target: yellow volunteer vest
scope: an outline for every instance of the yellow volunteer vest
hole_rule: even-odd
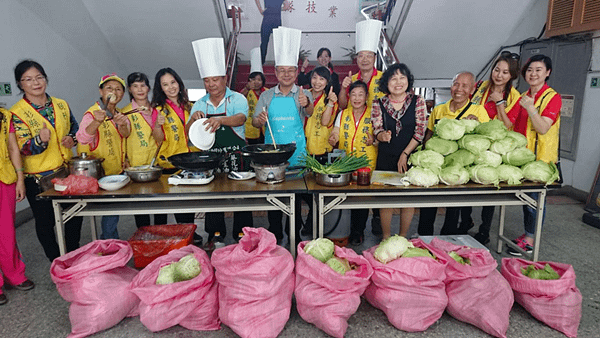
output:
[[[143,113],[134,113],[127,116],[131,124],[131,133],[126,141],[126,156],[129,162],[130,166],[138,166],[147,165],[151,162],[153,157],[156,152],[158,145],[152,134],[152,127],[141,114]],[[132,109],[132,105],[130,104],[121,110],[126,112]]]
[[[10,159],[8,148],[8,141],[10,122],[10,116],[9,112],[2,108],[0,108],[0,182],[7,184],[14,184],[17,180],[17,176],[11,160]]]
[[[99,144],[93,149],[91,144],[78,144],[77,149],[78,153],[80,154],[84,152],[92,155],[96,158],[103,158],[102,165],[106,175],[111,175],[120,174],[122,171],[124,159],[124,140],[118,131],[116,126],[112,120],[105,120],[98,128],[96,136]],[[96,103],[88,109],[86,114],[90,114],[94,117],[93,112],[102,108]]]
[[[528,118],[527,127],[527,134],[528,144],[527,148],[535,152],[537,160],[541,160],[547,163],[555,163],[558,161],[559,141],[560,115],[559,115],[554,123],[550,128],[546,134],[540,134],[536,132],[532,125],[530,117]],[[559,94],[551,88],[547,88],[539,97],[539,99],[535,101],[535,106],[538,107],[538,113],[541,114],[545,109],[547,105],[555,95]]]
[[[369,110],[372,105],[374,100],[385,96],[385,94],[379,90],[379,86],[378,82],[381,77],[383,73],[375,69],[370,81],[367,83],[369,91],[367,100],[366,104]],[[352,76],[352,82],[358,81],[358,73]]]
[[[471,103],[484,106],[488,99],[490,93],[490,89],[489,80],[486,80],[481,84],[471,98]],[[505,111],[506,112],[510,111],[517,102],[520,97],[520,93],[513,87],[511,87],[511,90],[506,100]]]
[[[450,111],[450,103],[452,102],[452,98],[450,100],[442,104],[435,106],[430,115],[428,121],[428,129],[435,132],[435,125],[440,119],[445,118],[454,119],[465,109],[466,109],[469,102],[466,103],[455,111]],[[461,117],[463,119],[470,115],[475,115],[478,119],[478,121],[482,123],[490,121],[489,115],[483,106],[474,104],[471,104]]]
[[[252,125],[252,119],[255,112],[256,104],[258,100],[260,93],[257,94],[254,90],[250,90],[246,96],[248,104],[249,109],[248,110],[248,116],[245,123],[245,139],[255,139],[259,138],[261,134],[261,129],[257,128]]]
[[[360,121],[357,129],[353,113],[353,108],[350,106],[343,111],[341,116],[339,138],[339,148],[345,150],[347,154],[351,154],[352,152],[356,152],[356,156],[359,157],[366,154],[370,161],[370,167],[373,171],[376,165],[378,150],[377,146],[372,145],[367,147],[366,143],[368,134],[373,134],[373,129],[371,121],[371,108],[369,105],[360,119]]]
[[[29,128],[30,132],[28,137],[17,136],[19,148],[32,137],[37,136],[45,123],[51,134],[47,149],[39,154],[21,157],[23,160],[24,172],[30,174],[34,174],[56,169],[68,163],[73,154],[71,149],[62,146],[61,142],[62,138],[68,134],[71,126],[70,115],[70,110],[66,101],[51,96],[54,111],[55,125],[54,127],[39,113],[28,103],[23,98],[19,101],[11,108],[11,112],[25,123]]]
[[[307,141],[307,153],[310,155],[322,155],[332,151],[332,146],[328,143],[329,136],[333,126],[333,122],[335,121],[335,117],[332,113],[332,117],[330,125],[326,127],[321,124],[323,114],[327,108],[325,102],[325,96],[323,93],[314,107],[313,114],[307,119],[305,127],[305,134]],[[334,111],[335,113],[335,106]]]
[[[170,106],[168,103],[164,107],[160,106],[156,108],[160,114],[165,115],[165,122],[163,125],[164,139],[157,160],[157,164],[164,168],[168,169],[175,168],[170,162],[163,160],[159,157],[163,156],[167,158],[173,155],[197,150],[196,148],[188,146],[188,139],[186,134],[185,136],[185,126],[174,110]],[[185,121],[187,122],[190,114],[189,110],[184,110]]]

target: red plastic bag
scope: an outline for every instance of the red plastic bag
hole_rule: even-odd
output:
[[[97,240],[55,259],[51,264],[50,273],[59,293],[66,301],[70,302],[69,316],[72,328],[69,338],[84,337],[109,328],[117,324],[126,317],[138,316],[139,299],[130,291],[130,283],[138,272],[132,268],[125,266],[132,256],[132,249],[126,241],[110,239],[108,240]]]
[[[63,195],[80,195],[93,194],[97,193],[99,189],[98,180],[92,177],[72,174],[65,178],[58,178],[52,179],[52,183],[66,186],[67,188],[59,193]]]
[[[215,250],[212,255],[211,261],[216,270],[215,274],[219,285],[219,318],[237,334],[243,338],[264,338],[277,337],[284,327],[290,316],[294,286],[294,262],[290,253],[284,248],[277,245],[275,236],[266,229],[243,227],[244,235],[238,244],[228,246]]]
[[[456,319],[471,324],[496,337],[505,337],[509,324],[510,311],[514,302],[513,292],[509,284],[496,269],[498,263],[487,250],[455,245],[437,238],[434,238],[429,245],[443,251],[445,256],[447,252],[453,251],[464,258],[469,259],[470,263],[464,266],[447,255],[448,264],[446,270],[446,291],[448,298],[447,312]]]
[[[136,268],[144,268],[157,258],[166,254],[173,250],[185,247],[193,242],[193,236],[196,229],[196,225],[192,223],[190,224],[179,224],[159,225],[145,226],[138,229],[128,241],[133,250],[134,264]]]
[[[174,250],[156,259],[140,272],[131,283],[132,292],[140,298],[140,321],[150,330],[154,332],[160,331],[178,324],[190,330],[217,330],[221,327],[218,317],[218,303],[217,286],[212,265],[208,256],[202,249],[190,245],[180,249]],[[156,279],[161,267],[177,261],[188,254],[193,254],[200,264],[201,274],[190,280],[164,285],[156,285]]]
[[[301,317],[306,321],[313,324],[333,337],[343,337],[348,327],[347,319],[355,313],[360,304],[360,297],[370,283],[370,278],[373,273],[373,269],[367,260],[362,256],[356,254],[353,250],[335,246],[335,257],[347,259],[351,264],[355,265],[356,269],[347,272],[342,276],[325,264],[310,255],[305,253],[303,249],[309,241],[305,241],[298,244],[296,264],[296,282],[295,289],[296,307]]]
[[[576,337],[582,313],[582,296],[575,282],[576,277],[572,266],[568,264],[549,262],[533,262],[516,258],[502,258],[502,274],[507,280],[514,292],[515,301],[525,308],[530,314],[550,327],[563,333],[569,337]],[[522,274],[521,268],[532,264],[539,269],[548,264],[559,274],[560,280],[539,280],[530,278]]]
[[[428,249],[438,259],[424,257],[399,258],[386,264],[381,263],[372,255],[377,246],[363,251],[363,255],[373,267],[374,272],[371,278],[371,283],[363,294],[370,304],[384,312],[392,325],[401,330],[411,332],[424,331],[441,317],[448,302],[444,283],[447,260],[438,249],[429,246],[420,239],[409,240],[415,247]]]

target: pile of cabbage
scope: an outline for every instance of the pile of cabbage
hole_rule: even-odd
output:
[[[430,251],[424,248],[418,248],[416,247],[404,237],[398,235],[394,235],[385,240],[382,241],[374,251],[373,255],[380,263],[386,264],[398,258],[419,257],[428,257],[434,259],[435,258]]]
[[[346,258],[340,258],[335,256],[335,247],[334,243],[330,240],[326,238],[318,238],[307,243],[304,248],[304,252],[312,256],[323,263],[324,263],[339,274],[341,275],[345,275],[345,273],[353,269],[353,267]]]
[[[494,120],[484,123],[472,120],[441,119],[436,126],[434,136],[426,143],[425,148],[413,153],[408,161],[413,167],[406,173],[412,185],[427,187],[442,183],[449,185],[460,185],[472,181],[476,183],[493,185],[498,186],[500,182],[505,182],[509,185],[516,185],[521,184],[523,180],[551,184],[559,178],[558,169],[554,163],[548,164],[540,160],[536,161],[536,156],[531,150],[527,149],[527,138],[520,133],[508,130],[500,120]]]
[[[198,276],[202,271],[198,260],[194,256],[194,254],[188,254],[176,262],[174,262],[160,268],[156,283],[158,285],[163,285],[190,280]]]
[[[526,276],[533,279],[546,280],[555,280],[560,278],[560,276],[550,265],[546,263],[543,269],[537,269],[534,265],[530,265],[526,267],[521,267],[521,273]]]

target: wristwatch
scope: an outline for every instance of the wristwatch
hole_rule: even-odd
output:
[[[497,107],[498,106],[502,104],[506,104],[506,100],[502,99],[503,100],[500,100],[495,103]]]

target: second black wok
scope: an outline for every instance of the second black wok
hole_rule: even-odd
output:
[[[248,145],[242,148],[242,154],[250,157],[252,161],[258,164],[267,165],[281,164],[287,161],[294,153],[296,149],[296,143],[290,143],[288,144],[278,144],[276,149],[272,144],[260,144]]]
[[[215,169],[220,165],[224,158],[224,156],[222,153],[218,153],[212,152],[205,151],[201,152],[194,152],[182,153],[174,155],[168,157],[168,161],[176,167],[182,169],[193,171],[204,171],[208,170]]]

